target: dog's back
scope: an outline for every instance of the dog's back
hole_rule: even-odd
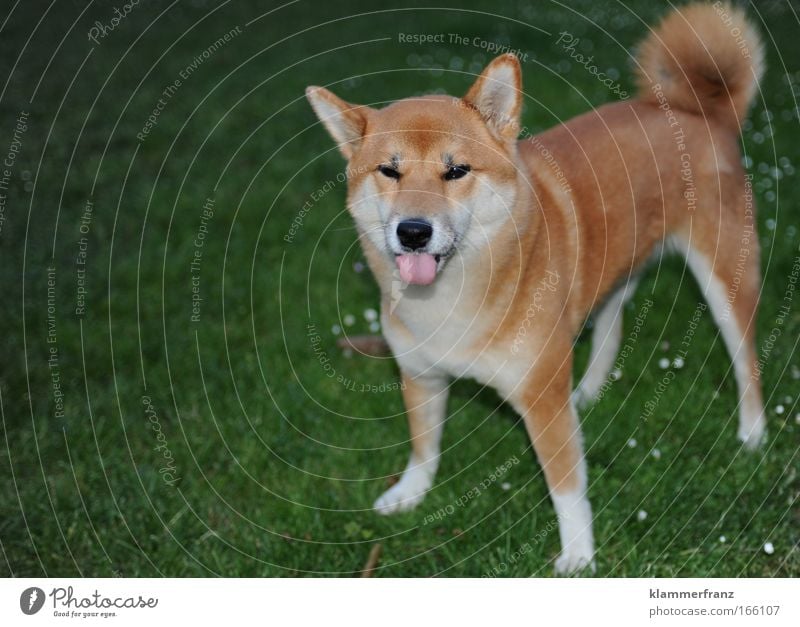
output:
[[[520,152],[540,190],[541,209],[554,220],[565,219],[573,238],[576,285],[572,291],[575,320],[581,322],[587,311],[606,298],[617,283],[627,280],[660,241],[719,240],[722,230],[741,232],[748,218],[742,200],[746,186],[738,139],[740,124],[754,96],[763,67],[761,42],[740,11],[725,6],[699,4],[673,12],[642,42],[637,59],[639,91],[636,99],[602,106],[534,137],[520,141]]]

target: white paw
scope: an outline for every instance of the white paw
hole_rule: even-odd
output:
[[[766,437],[765,421],[762,419],[756,422],[753,426],[748,429],[740,427],[737,435],[746,450],[753,451],[761,447]]]
[[[581,385],[572,392],[572,402],[576,408],[583,409],[590,405],[594,400],[594,396],[591,392],[587,392],[583,385]]]
[[[585,551],[571,550],[569,551],[563,551],[555,561],[555,571],[557,575],[568,575],[575,574],[588,568],[593,575],[596,571],[596,567],[591,551]]]
[[[414,508],[422,501],[429,486],[417,481],[409,480],[404,477],[398,483],[388,490],[375,501],[373,507],[380,515],[388,515],[401,512],[408,511]]]
[[[586,373],[575,390],[572,393],[572,401],[578,409],[584,409],[596,402],[600,396],[604,386],[612,380],[610,374],[604,371],[594,371]]]

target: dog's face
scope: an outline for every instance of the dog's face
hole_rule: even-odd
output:
[[[309,87],[306,94],[313,107],[348,161],[348,207],[360,231],[376,249],[396,262],[402,279],[408,283],[431,284],[452,256],[479,248],[509,217],[515,201],[517,178],[516,147],[521,101],[520,66],[514,55],[505,55],[490,63],[463,99],[444,96],[431,96],[401,100],[379,110],[348,104],[324,88]]]

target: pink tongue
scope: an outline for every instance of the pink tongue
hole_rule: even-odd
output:
[[[424,253],[422,254],[405,254],[396,257],[396,261],[400,274],[402,280],[407,283],[425,285],[432,283],[436,275],[436,261],[432,255]]]

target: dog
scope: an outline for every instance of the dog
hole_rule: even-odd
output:
[[[647,260],[667,249],[681,253],[698,283],[732,360],[738,390],[739,438],[749,450],[760,446],[766,430],[755,345],[755,326],[760,284],[758,235],[739,148],[740,126],[756,93],[764,65],[761,39],[741,9],[718,2],[673,9],[641,43],[635,58],[638,91],[634,98],[607,104],[535,136],[519,137],[523,97],[520,62],[514,54],[500,55],[487,66],[462,98],[436,95],[403,99],[379,109],[347,103],[323,87],[308,87],[306,98],[348,162],[347,206],[355,222],[366,259],[382,291],[382,330],[400,369],[413,451],[400,480],[375,502],[377,512],[389,514],[415,508],[432,485],[438,464],[449,382],[467,376],[495,389],[522,417],[544,475],[558,521],[561,549],[554,566],[559,575],[595,568],[591,508],[587,493],[587,472],[576,405],[590,403],[608,378],[622,339],[622,311]],[[595,315],[589,363],[576,391],[572,390],[573,343],[590,314]]]

